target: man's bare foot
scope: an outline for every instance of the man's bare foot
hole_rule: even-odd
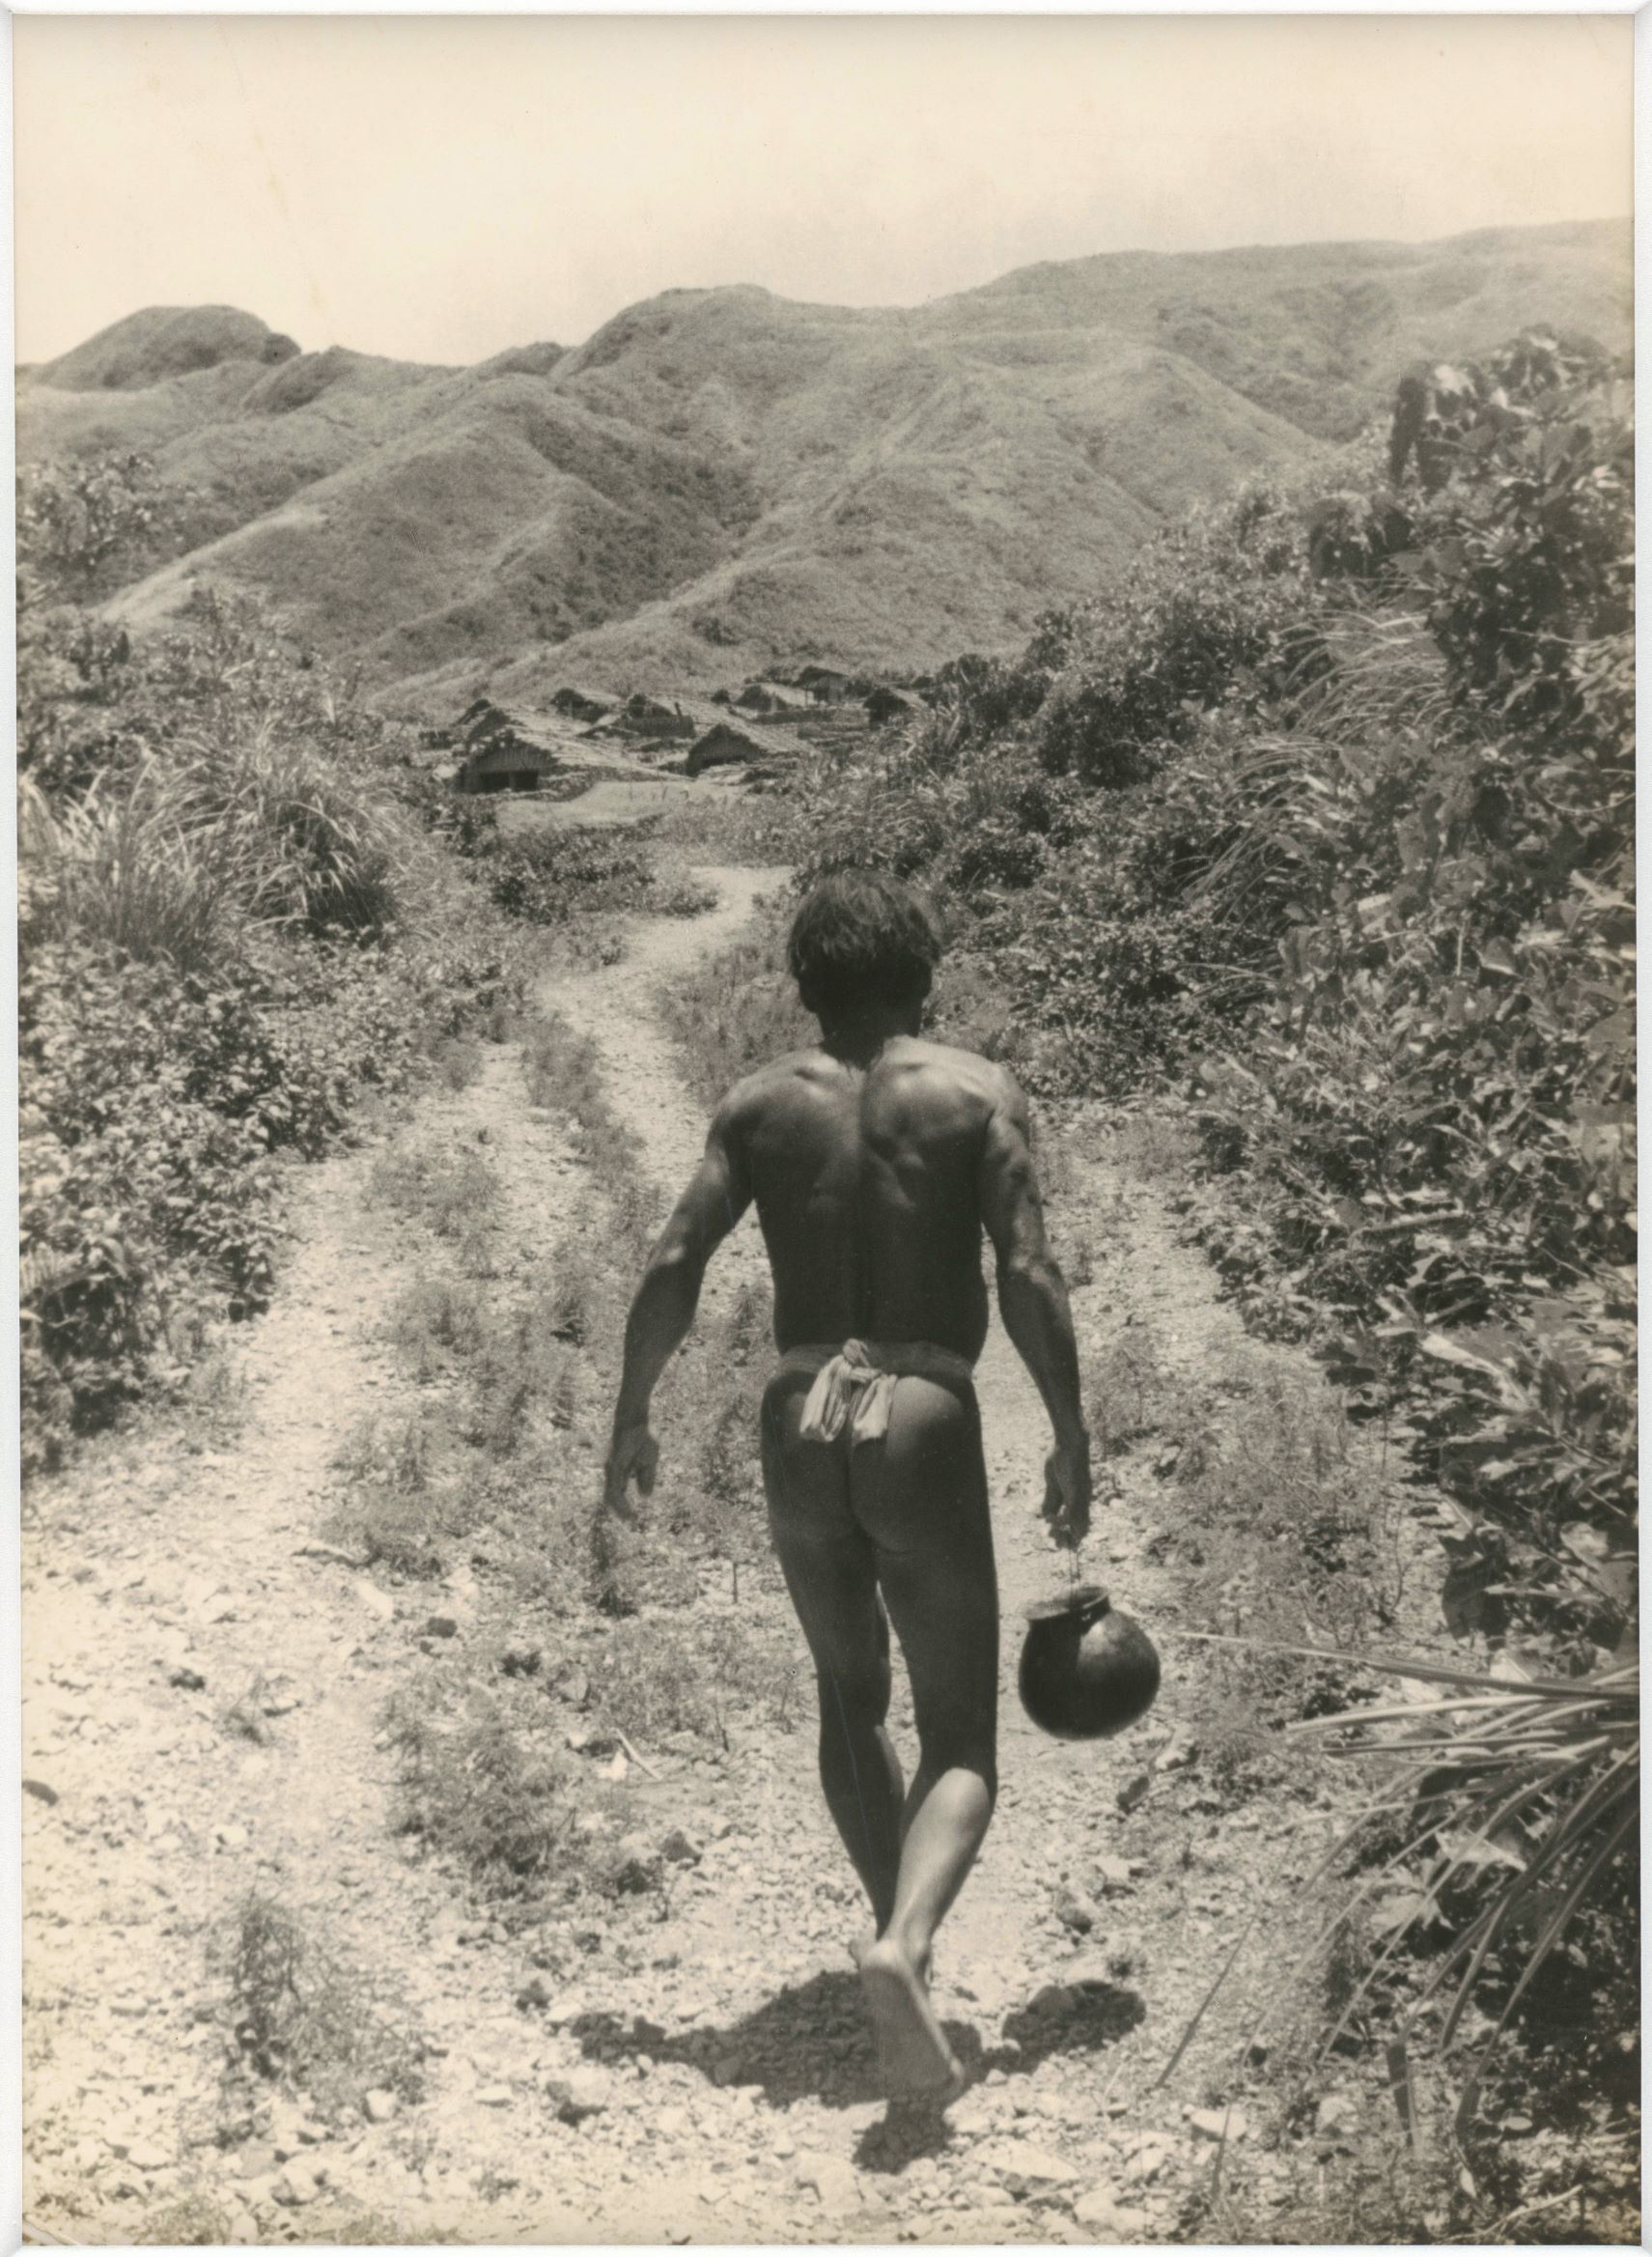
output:
[[[942,2104],[956,2097],[966,2081],[930,2005],[924,1981],[913,1964],[892,1941],[883,1938],[868,1944],[859,1955],[860,1981],[877,2042],[882,2069],[891,2099],[920,2099]]]
[[[879,1931],[875,1928],[867,1928],[852,1940],[849,1947],[852,1960],[858,1970],[866,1955],[879,1940]],[[933,1946],[914,1963],[919,1981],[927,1989],[933,1981]]]

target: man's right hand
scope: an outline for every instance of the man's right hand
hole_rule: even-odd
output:
[[[628,1485],[633,1479],[639,1495],[648,1496],[654,1488],[659,1450],[645,1415],[639,1419],[616,1423],[604,1469],[603,1508],[630,1521],[637,1516],[627,1496]]]
[[[1042,1511],[1056,1544],[1064,1549],[1076,1549],[1089,1530],[1092,1490],[1088,1435],[1084,1435],[1068,1444],[1056,1444],[1046,1459],[1046,1489]]]

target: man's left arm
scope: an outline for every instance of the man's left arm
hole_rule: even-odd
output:
[[[623,1373],[604,1475],[604,1506],[626,1514],[628,1483],[633,1479],[644,1496],[653,1490],[658,1452],[649,1425],[649,1408],[655,1385],[690,1328],[709,1258],[751,1202],[732,1100],[726,1100],[714,1120],[700,1166],[673,1211],[652,1252],[627,1321]]]

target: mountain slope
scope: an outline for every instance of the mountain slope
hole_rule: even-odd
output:
[[[133,623],[161,619],[203,578],[259,590],[321,645],[354,654],[403,702],[443,704],[486,681],[529,698],[571,676],[611,686],[720,681],[767,663],[815,656],[855,666],[908,666],[1015,642],[1042,607],[1092,585],[1166,517],[1254,473],[1287,472],[1361,428],[1413,359],[1470,355],[1539,321],[1591,333],[1615,351],[1629,343],[1629,231],[1619,222],[1484,233],[1435,245],[1319,245],[1182,256],[1115,255],[1023,269],[980,289],[908,310],[798,305],[752,287],[672,292],[626,310],[574,351],[529,345],[466,370],[413,366],[335,349],[312,354],[229,309],[150,309],[31,374],[18,389],[21,460],[107,445],[141,446],[192,496],[190,553],[119,599]]]

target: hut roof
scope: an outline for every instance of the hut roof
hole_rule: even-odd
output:
[[[470,752],[462,764],[467,775],[504,771],[559,771],[566,765],[558,748],[548,744],[514,735],[497,737]]]
[[[617,701],[614,696],[576,685],[565,685],[558,688],[550,699],[551,708],[561,715],[587,721],[600,719],[612,711]]]
[[[808,691],[795,684],[783,683],[768,677],[756,677],[747,681],[730,701],[738,709],[758,713],[776,711],[807,712],[812,702]]]
[[[726,718],[725,710],[708,699],[677,694],[666,700],[638,691],[626,699],[623,705],[596,724],[597,733],[624,735],[644,741],[693,738]]]
[[[910,691],[888,685],[879,685],[866,696],[864,703],[868,718],[875,723],[917,713],[922,709],[922,701]]]
[[[715,765],[785,764],[800,756],[806,748],[801,740],[788,730],[742,719],[719,716],[691,745],[686,761],[686,774],[691,777]]]

